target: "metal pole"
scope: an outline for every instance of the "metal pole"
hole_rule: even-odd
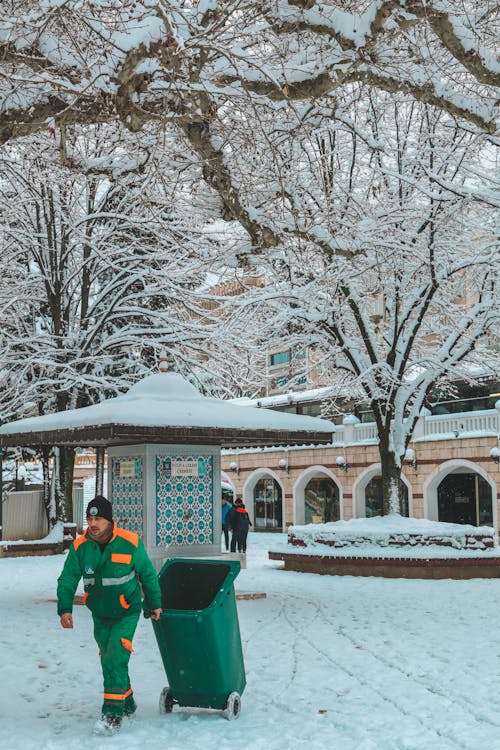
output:
[[[104,468],[105,452],[105,448],[101,446],[95,448],[96,458],[96,482],[95,491],[96,495],[103,495],[103,482]]]

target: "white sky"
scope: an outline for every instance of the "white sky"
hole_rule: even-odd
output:
[[[142,750],[146,747],[195,750],[500,750],[499,643],[497,623],[500,580],[428,581],[324,576],[286,572],[267,558],[267,549],[284,541],[284,535],[249,534],[248,566],[235,581],[238,592],[265,592],[268,598],[237,602],[247,677],[240,718],[230,723],[217,713],[196,709],[176,709],[172,715],[158,714],[158,697],[167,681],[150,622],[141,619],[135,639],[130,671],[139,707],[135,724],[127,723],[118,737],[95,738],[90,731],[100,710],[101,678],[89,611],[75,606],[75,630],[62,630],[55,612],[55,585],[65,558],[61,556],[0,559],[0,632],[1,654],[0,747],[9,750]]]

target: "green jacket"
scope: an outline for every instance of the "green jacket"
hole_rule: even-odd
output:
[[[161,607],[161,593],[157,575],[141,540],[135,533],[119,528],[115,524],[112,537],[102,552],[99,544],[87,536],[88,532],[76,539],[71,546],[61,574],[58,580],[57,594],[59,615],[72,611],[74,597],[79,581],[83,577],[85,603],[94,615],[105,618],[116,618],[141,610],[142,603],[141,584],[144,592],[146,608],[153,610]]]

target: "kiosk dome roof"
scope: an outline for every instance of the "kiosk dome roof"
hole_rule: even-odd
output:
[[[331,422],[315,418],[241,405],[218,399],[202,396],[196,388],[177,373],[168,372],[147,376],[132,386],[126,393],[91,406],[13,422],[0,427],[0,446],[17,445],[68,445],[77,446],[124,445],[148,443],[217,444],[225,447],[326,443],[331,441],[335,426]]]

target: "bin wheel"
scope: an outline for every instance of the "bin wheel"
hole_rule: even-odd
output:
[[[170,713],[172,712],[175,701],[172,693],[168,687],[162,689],[159,700],[159,711],[161,714]]]
[[[238,718],[241,711],[241,695],[237,692],[232,692],[228,697],[225,709],[224,708],[223,714],[226,719],[231,720]]]

